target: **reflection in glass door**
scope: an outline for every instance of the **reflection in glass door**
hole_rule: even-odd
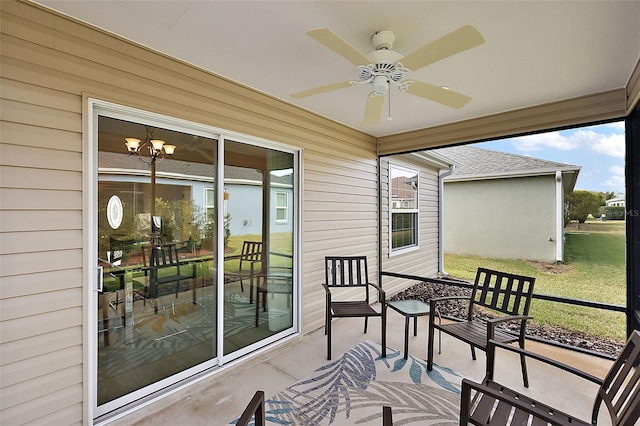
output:
[[[97,326],[97,407],[121,404],[135,392],[150,386],[160,387],[164,380],[214,359],[216,355],[217,305],[215,216],[215,186],[217,141],[196,135],[100,116],[98,120],[98,193],[97,223],[98,265],[102,267],[102,291],[98,293]]]
[[[293,328],[295,299],[294,272],[294,155],[276,150],[225,140],[225,150],[223,223],[224,245],[224,354],[239,353],[257,343],[272,338]]]

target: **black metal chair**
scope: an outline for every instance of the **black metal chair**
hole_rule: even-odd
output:
[[[393,426],[392,408],[389,406],[383,406],[383,426]]]
[[[264,391],[257,390],[254,395],[244,410],[238,421],[237,420],[236,426],[248,426],[252,418],[254,418],[254,426],[265,426],[265,396]]]
[[[347,257],[325,257],[325,282],[322,284],[325,290],[326,301],[325,330],[327,337],[327,359],[331,360],[331,322],[333,318],[348,317],[365,317],[364,333],[367,333],[368,317],[381,317],[382,356],[386,358],[386,308],[385,293],[379,285],[369,282],[366,256],[349,256]],[[360,289],[363,296],[361,300],[334,300],[332,291],[336,293],[356,289]],[[378,299],[381,305],[380,311],[375,310],[369,303],[370,286],[377,291]]]
[[[472,358],[476,359],[475,348],[485,351],[489,340],[494,339],[503,343],[509,343],[518,342],[520,347],[524,349],[526,324],[527,320],[533,318],[528,315],[535,282],[535,278],[496,271],[484,268],[478,268],[470,298],[462,296],[443,297],[431,299],[430,305],[429,329],[427,355],[427,370],[432,371],[435,329],[437,329],[469,344],[471,348]],[[457,299],[470,300],[466,320],[443,324],[435,322],[439,303]],[[476,306],[496,312],[503,316],[484,321],[474,320],[474,310]],[[496,329],[497,325],[508,321],[520,321],[519,332],[514,334]],[[521,355],[521,365],[524,385],[528,388],[528,380],[525,357]]]
[[[487,354],[489,361],[489,371],[481,384],[463,378],[462,384],[460,414],[460,426],[466,426],[470,423],[474,425],[545,425],[549,424],[566,426],[587,425],[596,426],[600,409],[603,401],[611,417],[611,424],[615,426],[636,426],[640,417],[640,370],[637,366],[640,362],[640,332],[634,330],[622,352],[607,374],[604,380],[562,363],[511,345],[507,345],[491,340],[487,349]],[[596,396],[590,421],[586,421],[558,410],[493,381],[495,358],[495,351],[497,347],[530,357],[598,384],[600,388]]]

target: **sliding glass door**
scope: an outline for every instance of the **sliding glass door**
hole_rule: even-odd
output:
[[[216,140],[143,124],[101,116],[98,120],[98,151],[97,224],[98,264],[102,269],[102,291],[98,293],[97,326],[97,405],[101,406],[216,358],[216,311],[217,299],[215,266],[217,254],[214,228],[215,205],[206,205],[205,198],[215,192]],[[154,151],[149,144],[164,141],[165,146]]]
[[[208,128],[121,107],[97,107],[94,117],[95,159],[88,164],[97,170],[92,217],[95,240],[91,268],[97,267],[98,273],[90,301],[92,314],[91,334],[95,400],[94,409],[97,417],[189,379],[193,376],[216,368],[297,331],[296,231],[297,227],[297,152],[274,148],[274,144],[250,139],[226,140]]]
[[[293,261],[294,245],[294,154],[287,153],[233,141],[225,141],[224,196],[224,313],[224,355],[243,350],[293,327],[294,301],[294,265]]]

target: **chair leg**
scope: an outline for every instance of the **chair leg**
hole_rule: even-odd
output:
[[[327,346],[327,360],[331,360],[331,323],[330,318],[329,320],[326,324]]]
[[[475,347],[472,345],[470,345],[472,357],[473,360],[476,360],[476,356]]]
[[[523,381],[524,386],[527,388],[529,387],[528,374],[526,364],[526,356],[522,354],[521,353],[520,357]],[[520,345],[521,348],[524,349],[524,343],[523,341]]]
[[[432,311],[429,316],[429,323],[427,351],[427,370],[432,372],[433,366],[434,332],[434,314]]]
[[[364,326],[364,332],[366,335],[367,331],[368,321],[368,317],[365,317]]]
[[[382,327],[381,325],[382,343],[382,357],[386,359],[386,311],[384,311],[381,320]]]

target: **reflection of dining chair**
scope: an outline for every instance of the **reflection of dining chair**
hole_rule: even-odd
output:
[[[364,332],[367,333],[368,318],[374,316],[381,317],[381,335],[382,357],[386,357],[386,308],[385,293],[379,285],[369,282],[366,256],[351,256],[349,257],[325,257],[325,280],[323,284],[326,299],[325,314],[325,333],[327,337],[327,359],[331,360],[331,322],[333,318],[348,317],[365,317]],[[358,290],[363,297],[359,300],[334,300],[334,293],[344,293],[343,290],[351,292]],[[376,291],[381,308],[379,313],[370,304],[369,300],[370,286]]]
[[[274,269],[270,269],[268,273],[255,274],[251,279],[256,292],[255,326],[259,327],[259,320],[260,304],[261,300],[263,312],[268,312],[268,295],[282,294],[287,296],[287,308],[291,307],[291,302],[290,298],[293,294],[293,277],[291,268],[287,268],[282,270]]]
[[[154,300],[154,312],[158,311],[157,299],[161,294],[159,287],[166,284],[171,284],[175,285],[175,297],[177,298],[180,291],[180,285],[182,281],[188,281],[195,296],[195,283],[191,282],[196,278],[196,266],[194,262],[188,261],[180,261],[178,252],[177,245],[172,242],[167,244],[151,245],[142,248],[142,254],[144,266],[145,279],[137,279],[145,288],[144,297],[150,299]]]
[[[240,280],[241,291],[244,291],[243,281],[248,279],[249,281],[252,275],[259,273],[263,271],[263,242],[248,241],[244,241],[241,254],[238,256],[231,256],[224,259],[226,261],[239,260],[238,269],[237,271],[227,271],[225,267],[225,282],[236,281]],[[249,293],[250,303],[253,303],[253,287],[250,281],[250,290]]]

